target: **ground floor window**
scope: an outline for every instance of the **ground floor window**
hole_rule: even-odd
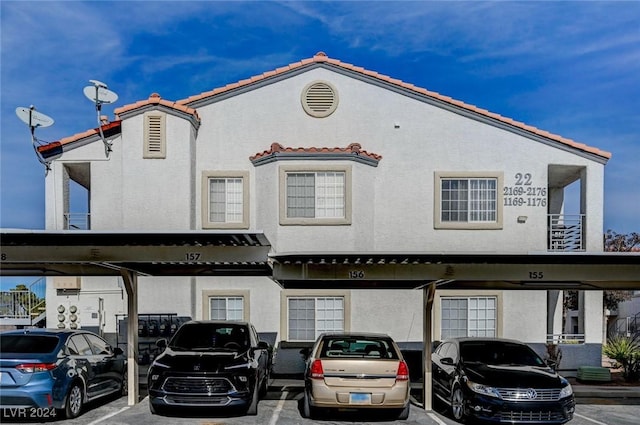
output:
[[[240,321],[244,320],[244,302],[243,297],[209,297],[210,315],[210,320],[221,320]]]
[[[441,326],[441,338],[446,339],[456,337],[464,337],[468,336],[479,337],[496,337],[497,309],[496,310],[497,301],[496,297],[468,297],[464,298],[454,297],[441,298],[441,309],[442,313]]]
[[[321,332],[336,331],[344,331],[344,297],[290,297],[288,300],[288,340],[293,341],[313,341]]]

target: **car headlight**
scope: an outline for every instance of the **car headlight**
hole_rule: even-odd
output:
[[[467,381],[467,386],[473,391],[477,393],[497,398],[501,398],[496,388],[477,383],[471,381]]]
[[[559,398],[564,398],[572,395],[573,393],[572,386],[569,384],[566,385],[566,386],[561,389],[560,393]]]

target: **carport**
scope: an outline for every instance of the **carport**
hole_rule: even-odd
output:
[[[553,289],[600,290],[611,289],[640,289],[640,255],[636,253],[542,253],[520,254],[482,253],[422,253],[380,252],[272,253],[269,240],[261,233],[203,232],[169,232],[163,233],[72,231],[31,231],[2,229],[1,276],[121,276],[125,284],[128,302],[128,360],[129,394],[128,403],[133,406],[138,400],[137,339],[137,280],[138,276],[219,276],[246,275],[270,277],[283,288],[401,289],[422,290],[425,315],[423,326],[424,394],[431,393],[431,325],[430,320],[435,292],[438,288],[457,289],[508,289],[512,290]],[[431,410],[431,397],[424,397],[426,410]]]

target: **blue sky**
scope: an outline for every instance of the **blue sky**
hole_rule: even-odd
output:
[[[120,96],[117,102],[102,109],[112,119],[114,108],[148,98],[153,91],[170,100],[178,100],[313,56],[319,50],[330,57],[376,71],[601,149],[614,154],[605,168],[605,228],[621,233],[640,232],[640,1],[575,2],[438,2],[416,1],[269,2],[173,1],[35,2],[2,0],[1,9],[0,104],[0,228],[44,229],[44,169],[33,152],[28,127],[16,117],[15,107],[35,105],[37,110],[55,119],[53,127],[37,129],[36,137],[49,142],[96,127],[95,108],[81,92],[91,78],[103,81]]]

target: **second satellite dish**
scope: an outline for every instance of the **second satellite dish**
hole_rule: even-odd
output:
[[[86,86],[83,90],[85,96],[97,105],[114,103],[118,98],[117,94],[107,88],[106,84],[96,80],[91,80],[89,81],[95,85],[91,86]]]
[[[36,111],[34,107],[27,108],[25,107],[16,107],[16,113],[19,119],[21,120],[30,127],[34,128],[37,127],[48,127],[54,124],[54,120],[50,117],[42,113]]]

